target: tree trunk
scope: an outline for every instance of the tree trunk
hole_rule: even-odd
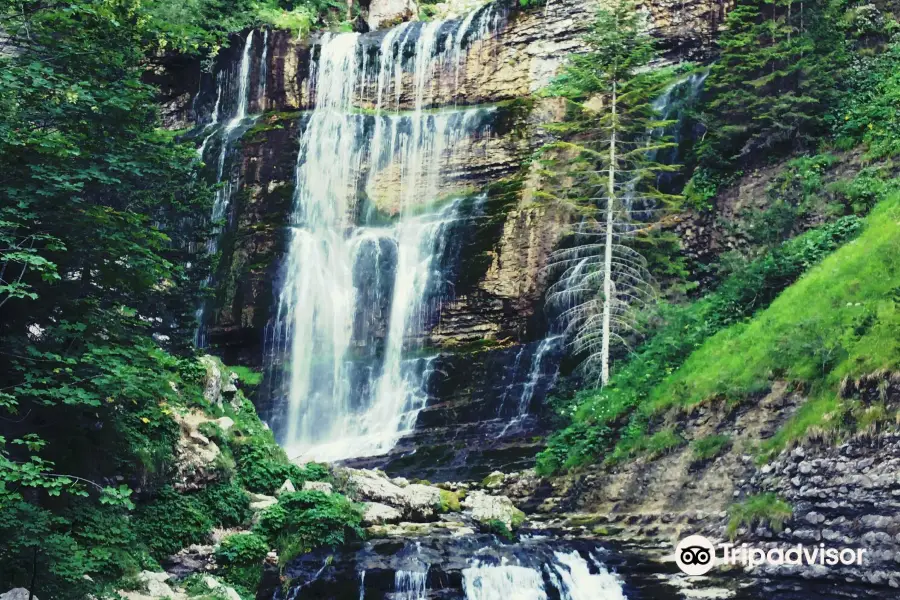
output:
[[[611,101],[612,120],[611,126],[609,164],[607,186],[606,226],[605,239],[604,274],[603,292],[604,298],[602,321],[601,360],[601,385],[605,386],[609,379],[609,357],[611,326],[611,313],[613,300],[612,269],[613,232],[615,195],[615,176],[617,116],[617,90],[616,83],[614,80]]]

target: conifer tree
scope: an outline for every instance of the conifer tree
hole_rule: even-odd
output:
[[[659,89],[659,78],[646,69],[656,52],[632,2],[620,0],[608,8],[601,9],[586,40],[591,51],[573,57],[550,91],[570,100],[570,118],[556,128],[562,139],[544,148],[547,184],[543,195],[571,206],[579,216],[568,245],[551,256],[552,265],[562,272],[560,278],[550,289],[550,302],[562,307],[562,316],[576,352],[584,356],[583,369],[604,384],[609,380],[611,346],[624,341],[623,334],[633,328],[635,314],[652,296],[651,278],[644,259],[634,248],[633,239],[652,230],[657,212],[673,198],[656,189],[655,182],[659,173],[677,168],[654,162],[655,151],[673,146],[667,139],[651,135],[669,123],[660,119],[651,103]]]
[[[718,41],[722,55],[712,68],[707,84],[708,99],[704,117],[708,130],[701,148],[701,163],[707,168],[721,170],[734,161],[745,162],[762,158],[769,153],[809,145],[821,129],[824,115],[836,89],[835,77],[844,59],[844,39],[836,25],[835,7],[827,0],[740,0],[727,17],[727,28]]]

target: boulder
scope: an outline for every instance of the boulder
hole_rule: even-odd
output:
[[[14,588],[3,594],[0,594],[0,600],[29,600],[29,590],[22,588]],[[35,595],[31,600],[38,600]]]
[[[472,491],[461,504],[465,511],[475,520],[481,523],[487,523],[491,521],[500,521],[511,530],[519,526],[524,520],[524,513],[515,507],[510,499],[506,496],[494,496],[478,491]]]
[[[435,519],[441,504],[440,490],[435,487],[419,484],[410,484],[405,487],[401,487],[394,483],[383,473],[378,471],[362,469],[348,469],[343,472],[347,480],[347,487],[356,500],[382,503],[393,507],[400,511],[404,519],[412,521],[425,521]]]
[[[222,372],[220,367],[220,363],[216,357],[209,355],[205,355],[199,358],[200,364],[204,366],[206,371],[204,386],[204,398],[211,403],[221,403],[221,398],[223,383]]]
[[[223,432],[228,432],[235,424],[234,420],[226,416],[224,416],[215,420],[215,422]]]
[[[177,480],[175,486],[179,491],[188,491],[198,489],[219,478],[220,474],[217,464],[220,454],[220,450],[216,444],[200,433],[198,429],[201,424],[210,421],[206,415],[198,411],[191,411],[184,414],[173,412],[172,417],[180,427],[180,434],[176,449],[176,458]]]
[[[333,485],[327,482],[313,481],[305,481],[302,486],[302,490],[307,491],[317,491],[322,492],[326,494],[331,494],[333,491]]]
[[[277,498],[263,494],[249,493],[251,501],[250,505],[250,509],[256,512],[262,511],[278,503]]]
[[[203,577],[203,582],[211,591],[216,592],[216,595],[223,596],[229,600],[241,600],[240,595],[232,588],[220,582],[216,579],[208,575]]]
[[[160,572],[142,571],[137,578],[141,585],[141,589],[136,591],[123,591],[117,592],[122,596],[128,600],[148,600],[155,599],[184,600],[187,598],[185,594],[179,590],[173,590],[171,586],[167,583],[170,577],[168,573],[164,572]]]
[[[392,507],[382,503],[374,502],[367,502],[363,504],[364,508],[363,517],[362,521],[364,526],[379,525],[390,523],[397,523],[402,519],[402,515],[400,511]]]
[[[296,488],[290,479],[286,479],[276,492],[276,496],[279,496],[284,493],[289,493],[296,492]]]
[[[405,21],[416,20],[418,13],[418,6],[414,0],[372,0],[369,7],[369,12],[367,23],[370,30],[393,26]]]

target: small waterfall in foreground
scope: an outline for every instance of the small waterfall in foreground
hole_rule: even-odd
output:
[[[579,552],[573,550],[569,552],[555,552],[552,562],[544,563],[543,568],[547,580],[538,568],[510,564],[504,559],[498,564],[491,565],[478,560],[473,561],[472,566],[463,570],[463,587],[467,600],[548,600],[547,583],[553,587],[561,600],[626,600],[621,579],[608,571],[602,561],[593,554],[589,555],[595,571]]]
[[[503,563],[499,565],[486,565],[476,560],[472,567],[463,570],[463,589],[468,600],[494,600],[498,599],[513,600],[547,600],[543,578],[539,571],[531,568]]]
[[[445,180],[452,177],[450,156],[469,140],[484,133],[491,109],[432,109],[432,98],[443,78],[452,78],[464,59],[463,49],[499,23],[498,13],[492,5],[462,20],[405,23],[388,31],[376,47],[366,45],[360,33],[324,34],[314,51],[312,82],[315,107],[303,122],[295,178],[294,208],[276,316],[266,332],[266,351],[273,403],[272,428],[292,459],[333,460],[379,454],[390,450],[402,434],[411,431],[427,397],[426,388],[433,358],[410,356],[420,343],[432,304],[444,286],[441,262],[460,199],[441,197]]]

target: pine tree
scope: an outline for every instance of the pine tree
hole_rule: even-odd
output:
[[[550,289],[550,302],[562,307],[562,316],[576,352],[585,357],[581,367],[605,385],[609,379],[611,346],[624,340],[623,334],[633,328],[636,313],[652,296],[651,278],[643,257],[634,249],[633,239],[654,229],[653,219],[661,208],[675,198],[655,189],[658,174],[676,169],[653,161],[654,152],[674,144],[650,133],[664,128],[669,123],[659,119],[651,103],[659,88],[659,77],[645,69],[655,55],[653,44],[641,22],[641,16],[630,2],[620,1],[608,8],[601,9],[586,40],[591,51],[574,57],[550,91],[570,100],[570,118],[556,129],[563,139],[544,148],[545,175],[549,181],[543,196],[569,205],[580,216],[567,246],[551,255],[552,265],[562,272],[558,281]]]
[[[734,161],[747,162],[762,158],[761,154],[811,145],[823,124],[823,117],[836,89],[836,75],[843,61],[844,40],[837,27],[834,8],[828,0],[742,0],[727,16],[727,29],[717,42],[722,52],[707,81],[708,101],[704,117],[708,131],[701,149],[701,163],[709,169],[722,170]]]

